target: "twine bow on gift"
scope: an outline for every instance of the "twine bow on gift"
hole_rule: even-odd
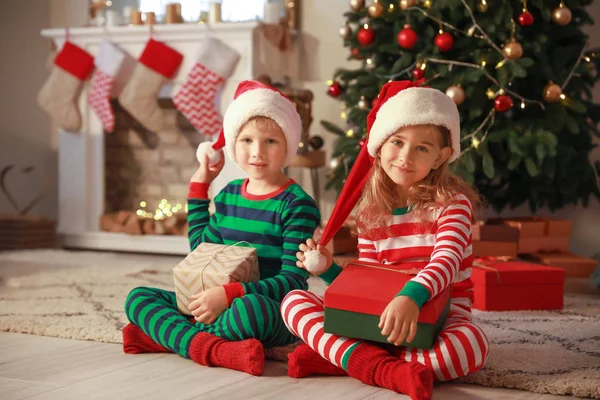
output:
[[[25,206],[23,208],[19,207],[18,203],[12,195],[7,187],[6,178],[9,172],[15,168],[15,164],[10,164],[3,168],[0,173],[0,189],[18,214],[18,215],[23,216],[27,214],[43,197],[49,186],[49,181],[44,173],[43,176],[43,184],[42,188],[36,196]],[[26,174],[33,172],[36,168],[29,166],[22,169],[21,171]]]
[[[216,260],[218,256],[223,256],[232,261],[243,259],[246,257],[241,255],[237,256],[222,254],[225,250],[231,247],[235,247],[239,244],[243,243],[247,244],[251,247],[254,248],[252,244],[246,241],[240,241],[232,245],[228,245],[213,253],[203,266],[201,267],[200,274],[201,291],[205,291],[204,280],[204,272],[211,263]]]
[[[367,263],[365,263],[358,261],[354,261],[349,264],[352,265],[357,265],[366,267],[370,268],[383,270],[411,275],[417,275],[422,269],[417,268],[415,267],[410,269],[404,270],[400,270],[391,268],[387,268]]]
[[[500,271],[483,263],[486,262],[497,262],[499,261],[506,262],[514,260],[514,258],[509,256],[498,256],[494,257],[490,256],[484,257],[478,257],[473,261],[472,266],[478,268],[484,269],[490,271],[495,272],[496,276],[497,276],[498,284],[501,284]]]

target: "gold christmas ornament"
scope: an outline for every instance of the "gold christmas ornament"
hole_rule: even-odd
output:
[[[557,24],[562,26],[567,25],[571,22],[572,18],[572,14],[570,9],[568,8],[561,2],[559,7],[555,8],[552,13],[552,21]]]
[[[550,102],[557,102],[561,100],[561,96],[562,92],[561,87],[554,83],[555,82],[550,81],[544,88],[542,94],[545,101]]]
[[[505,57],[511,60],[515,60],[521,58],[523,54],[523,49],[519,42],[518,42],[513,38],[507,43],[506,44],[503,49],[503,53]]]
[[[454,85],[447,88],[445,94],[453,100],[456,105],[459,105],[463,103],[465,99],[465,93],[463,89],[460,85]]]
[[[351,0],[350,3],[351,9],[356,12],[362,9],[365,5],[365,0]]]
[[[378,18],[382,16],[384,14],[385,10],[384,6],[382,5],[378,2],[374,2],[369,6],[368,11],[369,15],[373,18]]]
[[[351,29],[349,26],[345,25],[341,27],[340,26],[339,33],[340,37],[344,39],[345,40],[349,39],[351,34]]]
[[[401,9],[406,9],[410,7],[414,6],[417,4],[417,0],[400,0],[399,5]]]
[[[359,109],[364,110],[368,109],[369,105],[365,98],[364,97],[360,97],[362,98],[358,101],[357,105]]]
[[[487,11],[489,6],[486,0],[482,0],[478,3],[477,7],[478,11],[482,12],[486,12]]]

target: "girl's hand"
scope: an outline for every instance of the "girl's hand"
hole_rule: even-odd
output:
[[[419,308],[415,302],[410,298],[406,296],[398,296],[391,301],[382,313],[378,327],[382,329],[381,334],[388,337],[387,341],[397,346],[403,343],[404,339],[408,344],[414,339],[417,328],[417,322],[419,314]]]
[[[212,324],[227,308],[227,299],[225,289],[221,286],[211,288],[196,294],[191,297],[193,301],[189,304],[188,308],[197,321],[206,324]]]
[[[191,178],[191,182],[197,182],[201,183],[210,184],[219,174],[223,168],[224,164],[224,157],[222,153],[221,160],[215,165],[210,167],[209,162],[208,155],[205,153],[200,166]]]
[[[327,248],[316,243],[314,239],[308,239],[306,244],[302,244],[298,247],[301,251],[296,253],[298,260],[296,264],[299,268],[307,270],[304,264],[304,262],[306,259],[305,253],[309,251],[318,250],[326,259],[326,264],[327,268],[321,272],[321,274],[329,269],[333,262],[333,258],[331,252]]]

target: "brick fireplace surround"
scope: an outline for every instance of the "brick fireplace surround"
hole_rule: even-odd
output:
[[[106,137],[99,120],[87,103],[89,85],[87,81],[80,98],[79,106],[83,119],[82,132],[59,131],[59,194],[58,231],[60,240],[65,247],[87,249],[111,250],[184,255],[190,250],[185,236],[145,235],[133,236],[122,233],[104,232],[100,230],[100,216],[119,207],[119,201],[123,202],[124,208],[131,208],[141,199],[151,202],[164,195],[170,201],[178,201],[185,192],[190,173],[196,166],[194,158],[196,144],[207,139],[174,119],[180,118],[174,110],[166,112],[178,128],[176,132],[134,132],[136,127],[126,127],[125,132],[114,132],[120,136]],[[150,35],[149,27],[145,26],[132,27],[88,28],[73,28],[69,30],[70,40],[95,56],[102,38],[107,37],[127,52],[129,56],[116,79],[112,95],[116,97],[128,80],[138,57]],[[183,54],[185,59],[173,81],[162,88],[159,103],[167,108],[173,107],[169,99],[182,83],[193,65],[199,40],[208,33],[207,26],[191,24],[172,24],[154,26],[154,38],[165,42]],[[243,23],[223,23],[211,25],[210,32],[237,50],[242,56],[234,74],[225,85],[221,98],[217,100],[221,110],[225,109],[239,81],[253,77],[253,29],[257,26],[256,22]],[[134,149],[130,155],[141,163],[150,163],[157,157],[156,140],[161,141],[160,160],[180,158],[176,167],[169,163],[158,165],[157,173],[161,174],[161,179],[135,191],[127,191],[128,184],[119,185],[113,171],[106,176],[106,166],[118,164],[117,169],[123,180],[132,178],[136,171],[129,171],[121,164],[128,152]],[[223,171],[211,186],[211,196],[219,191],[228,181],[245,176],[234,163],[227,160]],[[65,29],[48,29],[41,32],[42,36],[52,38],[60,48],[65,41]],[[117,119],[124,112],[115,106]],[[174,158],[174,153],[182,155]]]

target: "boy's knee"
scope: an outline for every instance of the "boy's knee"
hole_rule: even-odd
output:
[[[130,291],[126,299],[124,307],[125,309],[125,313],[129,316],[130,313],[133,312],[132,305],[135,300],[141,297],[148,297],[152,295],[152,293],[148,287],[136,287]]]

